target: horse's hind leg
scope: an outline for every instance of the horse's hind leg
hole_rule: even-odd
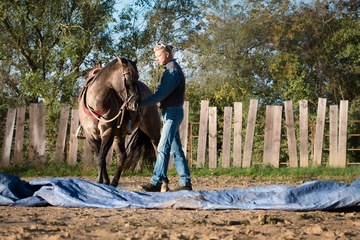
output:
[[[125,138],[121,139],[115,138],[114,141],[114,149],[116,153],[118,162],[116,172],[113,179],[111,183],[112,186],[118,186],[121,175],[124,168],[127,155],[125,147]]]

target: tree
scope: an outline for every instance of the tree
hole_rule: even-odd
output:
[[[359,30],[359,19],[354,14],[354,6],[350,8],[344,1],[315,1],[313,5],[303,4],[295,8],[286,16],[277,19],[273,16],[269,19],[273,22],[269,36],[268,41],[274,45],[276,52],[271,59],[270,67],[271,71],[271,77],[274,81],[277,89],[283,89],[282,98],[295,100],[308,99],[312,104],[316,104],[318,97],[327,97],[330,103],[337,103],[342,99],[352,100],[360,90],[356,82],[360,75],[359,66],[359,52],[358,48]]]
[[[352,100],[359,91],[359,56],[359,21],[358,17],[359,5],[356,1],[315,1],[311,3],[294,3],[288,0],[276,1],[271,0],[255,1],[243,1],[240,5],[237,1],[227,0],[213,1],[206,20],[207,24],[204,31],[198,38],[196,44],[200,44],[196,52],[199,65],[197,69],[197,80],[209,88],[208,97],[215,105],[220,106],[228,105],[235,101],[243,101],[252,97],[260,98],[262,104],[277,104],[289,99],[295,100],[308,99],[311,104],[316,104],[318,97],[327,97],[330,103],[335,103],[342,99]]]
[[[11,97],[14,105],[22,105],[41,100],[50,105],[58,103],[73,103],[77,96],[79,88],[78,79],[86,74],[87,69],[94,66],[92,54],[99,52],[109,52],[110,42],[110,32],[106,31],[107,25],[112,19],[114,1],[59,1],[30,0],[26,1],[1,1],[0,6],[0,29],[2,33],[0,37],[1,44],[0,48],[1,64],[1,81],[4,87],[2,91],[3,97]]]
[[[89,1],[74,0],[68,1],[56,0],[52,1],[38,0],[19,0],[11,1],[5,0],[0,3],[0,55],[1,104],[0,108],[2,116],[6,115],[5,111],[10,107],[26,107],[30,103],[44,102],[47,107],[47,136],[51,136],[48,142],[50,150],[54,145],[59,119],[61,103],[76,105],[76,100],[79,93],[80,82],[87,74],[89,68],[93,68],[98,57],[110,55],[114,58],[112,51],[111,33],[108,29],[108,24],[112,19],[114,1],[103,0]]]
[[[204,0],[190,1],[160,0],[153,1],[147,0],[133,1],[133,4],[126,7],[119,13],[119,20],[115,28],[118,41],[117,48],[119,52],[126,52],[127,56],[139,59],[138,63],[140,72],[141,80],[145,81],[152,89],[156,88],[158,80],[161,75],[162,70],[152,59],[154,58],[152,49],[158,42],[165,42],[174,46],[176,52],[181,52],[188,47],[189,41],[201,28],[203,14],[201,6],[203,5]]]

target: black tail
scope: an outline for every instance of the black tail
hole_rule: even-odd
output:
[[[152,168],[154,163],[156,159],[156,154],[153,146],[150,139],[142,130],[138,128],[131,136],[129,141],[126,146],[127,158],[125,164],[125,169],[129,169],[132,170],[137,169]]]

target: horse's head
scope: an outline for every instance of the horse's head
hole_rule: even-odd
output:
[[[135,111],[138,109],[139,105],[140,96],[138,86],[138,81],[139,77],[138,70],[136,65],[136,61],[137,60],[133,61],[126,59],[121,59],[121,58],[117,56],[117,63],[121,65],[124,91],[126,96],[123,100],[127,102],[127,108],[130,110]]]

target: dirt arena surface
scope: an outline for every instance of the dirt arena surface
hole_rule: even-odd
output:
[[[0,206],[0,239],[44,239],[48,240],[57,239],[151,239],[218,239],[222,240],[233,239],[354,239],[360,239],[360,209],[334,212],[316,211],[307,212],[248,210],[190,210],[168,209],[160,210],[150,209],[109,209],[87,208],[37,207],[16,207]],[[294,186],[301,184],[303,180],[298,182],[282,180],[261,181],[249,178],[235,177],[193,177],[193,186],[195,190],[212,190],[253,187],[274,184],[284,184]],[[140,185],[147,182],[150,178],[140,177],[123,177],[119,186],[124,189],[140,191]],[[170,177],[170,189],[177,186],[177,177]],[[95,179],[86,178],[94,182]],[[27,181],[32,179],[22,179]]]

